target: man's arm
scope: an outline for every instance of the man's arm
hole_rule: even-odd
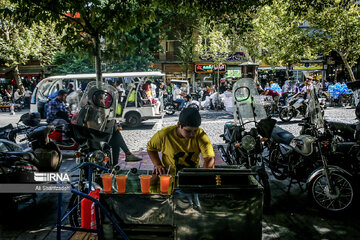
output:
[[[204,161],[203,168],[214,168],[215,162],[215,157],[206,157],[208,158],[204,158]]]
[[[167,173],[166,172],[166,170],[164,166],[162,166],[159,155],[157,151],[151,151],[147,150],[148,154],[154,166],[154,172],[158,175]]]

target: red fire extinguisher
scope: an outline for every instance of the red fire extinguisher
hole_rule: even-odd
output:
[[[85,199],[81,200],[81,227],[84,228],[92,228],[92,219],[94,216],[95,222],[95,228],[93,229],[96,229],[96,224],[95,209],[93,215],[92,217],[92,206],[95,208],[94,204],[91,200],[84,198]],[[99,195],[100,189],[96,189],[95,191],[90,191],[89,195],[94,198],[99,199]]]

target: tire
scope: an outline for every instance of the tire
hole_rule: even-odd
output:
[[[168,115],[173,115],[175,112],[175,106],[173,104],[169,103],[170,104],[166,104],[164,108],[165,113]]]
[[[257,175],[256,176],[257,181],[258,181],[263,188],[264,190],[264,210],[266,210],[270,208],[271,202],[271,191],[269,182],[269,178],[265,170],[266,169],[261,169],[263,170],[259,170]]]
[[[231,165],[231,162],[229,161],[229,157],[226,151],[222,145],[218,145],[217,147],[219,152],[220,152],[221,157],[223,161],[229,165]]]
[[[269,158],[269,167],[273,176],[277,179],[280,180],[285,180],[287,177],[287,165],[284,164],[285,161],[283,155],[282,156],[281,151],[278,146],[277,148],[271,151]]]
[[[72,195],[69,202],[68,209],[67,209],[68,211],[72,210],[75,206],[77,206],[69,215],[69,221],[71,226],[74,227],[81,227],[81,206],[82,205],[78,204],[80,200],[80,196],[75,194],[72,194]]]
[[[135,112],[130,112],[128,113],[127,113],[125,117],[126,121],[126,125],[132,128],[139,126],[141,123],[141,117],[139,113]]]
[[[294,116],[295,115],[294,110],[293,108],[289,108],[285,107],[287,108],[282,108],[279,115],[280,119],[285,122],[289,122]]]
[[[332,172],[329,174],[331,180],[335,185],[335,194],[330,194],[325,175],[321,174],[315,177],[310,183],[308,191],[309,195],[312,199],[314,201],[315,205],[319,207],[323,210],[330,212],[343,212],[348,210],[352,207],[354,200],[354,187],[351,181],[348,176],[340,172]]]
[[[359,102],[356,107],[355,112],[356,118],[360,120],[360,102]]]

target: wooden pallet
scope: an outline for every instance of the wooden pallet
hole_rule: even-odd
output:
[[[97,240],[98,238],[97,234],[90,233],[86,232],[75,232],[71,238],[69,239],[72,240]]]

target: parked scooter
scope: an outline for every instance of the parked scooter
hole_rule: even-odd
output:
[[[300,116],[305,116],[307,109],[307,100],[304,99],[303,95],[299,94],[294,94],[296,95],[293,95],[287,99],[287,105],[280,110],[279,116],[282,121],[287,122],[291,120],[293,118],[302,115]]]
[[[183,109],[180,109],[180,102],[170,101],[165,105],[164,110],[167,115],[173,115],[176,111],[180,111]],[[200,103],[197,101],[192,99],[190,95],[188,95],[184,97],[185,103],[183,107],[184,108],[195,108],[198,110],[200,110]]]
[[[306,182],[309,195],[317,206],[324,210],[332,212],[340,212],[350,209],[354,202],[355,188],[353,181],[352,175],[341,166],[338,162],[334,161],[329,162],[329,154],[332,150],[326,134],[320,131],[324,126],[322,111],[314,91],[312,89],[309,104],[309,111],[307,117],[306,128],[302,130],[306,134],[295,137],[289,132],[279,128],[275,128],[273,132],[270,147],[269,166],[275,178],[282,180],[289,178],[290,182],[288,188],[288,192],[293,183],[298,183],[301,188],[301,182]],[[300,124],[304,127],[304,123]]]
[[[59,170],[62,162],[62,155],[60,150],[55,143],[50,140],[48,136],[53,129],[53,126],[44,126],[32,129],[27,134],[27,139],[31,148],[31,151],[26,152],[18,145],[15,142],[4,139],[0,139],[0,183],[15,183],[19,181],[19,178],[23,178],[26,174],[40,171],[45,172],[55,172]],[[16,210],[19,203],[28,201],[31,199],[35,199],[36,195],[35,193],[31,194],[15,193],[1,194],[2,206],[6,206],[7,210]]]
[[[53,140],[58,146],[61,150],[76,150],[80,147],[79,146],[78,142],[73,138],[73,135],[69,128],[66,132],[64,132],[63,127],[63,125],[57,125],[59,126],[55,126],[54,130],[49,134],[49,138]],[[32,112],[34,113],[27,113],[23,114],[20,118],[19,123],[21,122],[27,126],[27,127],[46,126],[49,124],[45,123],[41,123],[41,118],[40,113],[36,112]],[[68,137],[65,142],[64,138],[65,133]]]

